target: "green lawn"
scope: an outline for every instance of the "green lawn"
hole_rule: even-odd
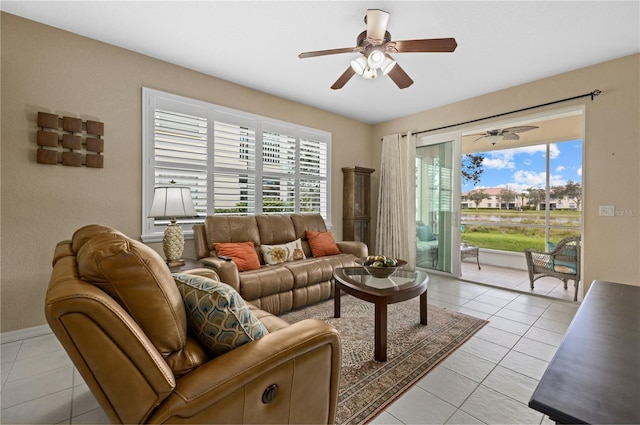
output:
[[[512,228],[506,229],[482,227],[468,231],[466,228],[461,234],[461,239],[468,241],[471,245],[483,248],[516,252],[523,252],[527,248],[542,251],[546,250],[544,231],[543,229],[524,229]],[[580,235],[579,231],[571,230],[562,230],[552,229],[550,236],[550,241],[556,243],[562,239],[569,236]],[[527,234],[517,231],[522,230]]]
[[[468,214],[483,215],[506,216],[540,217],[545,218],[545,210],[517,210],[495,209],[488,208],[482,209],[468,208],[460,210],[462,215]],[[581,215],[581,211],[569,210],[553,210],[549,213],[553,216],[566,216],[579,218]]]
[[[511,234],[505,234],[497,232],[490,233],[468,232],[461,235],[461,239],[468,241],[471,245],[483,248],[517,252],[524,252],[525,248],[530,248],[543,251],[545,250],[545,243],[544,238],[530,236]]]
[[[543,225],[545,221],[545,211],[527,210],[512,210],[478,209],[471,208],[462,210],[462,218],[465,223],[465,214],[476,216],[475,220],[466,221],[460,238],[467,241],[471,244],[483,248],[516,252],[523,252],[527,248],[542,251],[546,250],[544,227],[506,227],[479,225],[473,224],[473,221],[483,221],[482,215],[504,217],[506,223],[533,224]],[[574,226],[580,222],[581,212],[568,210],[553,210],[551,214],[551,224],[558,226]],[[557,242],[563,238],[570,236],[579,235],[579,230],[573,229],[563,229],[553,228],[550,232],[550,242]],[[572,223],[562,222],[554,222],[553,218],[569,218]],[[508,219],[517,217],[521,220],[512,221]]]

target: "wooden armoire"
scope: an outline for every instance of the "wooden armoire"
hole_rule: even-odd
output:
[[[369,247],[370,237],[371,207],[371,174],[376,170],[367,168],[355,166],[342,168],[343,174],[343,240],[347,241],[351,240],[364,242]]]

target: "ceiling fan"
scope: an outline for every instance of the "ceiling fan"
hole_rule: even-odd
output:
[[[336,81],[330,88],[335,89],[341,89],[356,73],[366,78],[372,79],[377,78],[378,70],[384,75],[388,75],[401,90],[413,84],[413,80],[408,75],[396,62],[389,53],[442,52],[453,52],[458,45],[454,38],[425,39],[414,40],[392,41],[391,36],[387,29],[390,13],[379,9],[369,9],[365,18],[367,29],[358,35],[355,47],[342,48],[308,52],[301,53],[297,56],[302,59],[311,57],[343,53],[359,53],[363,55],[352,61],[350,66]]]
[[[469,135],[472,136],[482,136],[472,141],[475,143],[485,138],[487,138],[491,145],[495,145],[499,140],[519,140],[521,137],[517,134],[539,128],[540,127],[534,126],[518,126],[500,129],[489,130],[483,133]]]

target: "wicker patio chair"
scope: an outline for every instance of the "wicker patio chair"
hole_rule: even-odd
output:
[[[567,287],[568,280],[573,280],[575,288],[574,301],[577,301],[578,286],[580,279],[580,246],[581,240],[580,236],[563,238],[551,252],[542,252],[529,249],[524,250],[527,263],[531,290],[534,289],[534,281],[545,276],[555,277],[563,281],[565,291]]]

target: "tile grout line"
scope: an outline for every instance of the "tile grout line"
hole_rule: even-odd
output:
[[[510,347],[504,347],[510,350],[497,362],[495,364],[482,380],[478,384],[478,385],[471,394],[469,394],[461,404],[459,409],[465,413],[473,417],[474,416],[465,411],[461,409],[462,405],[472,396],[483,383],[492,372],[499,366],[501,361],[513,351],[515,351],[514,348],[522,339],[527,332],[532,328],[535,323],[535,321],[531,324],[522,323],[528,326],[527,330],[522,335],[514,334],[510,332],[500,329],[499,330],[509,333],[518,337],[515,343]],[[513,398],[506,394],[501,393],[500,391],[494,390],[495,391],[511,400],[521,404],[524,404],[519,401]],[[507,306],[501,308],[495,313],[489,316],[488,320],[490,324],[490,319],[495,316],[500,317],[495,315]],[[480,336],[477,336],[478,338],[491,343],[495,343],[491,341],[485,339]],[[546,310],[546,308],[539,316],[538,314],[536,322]],[[475,355],[467,352],[467,353],[476,357],[483,360],[482,358]],[[512,371],[521,374],[519,375],[527,376],[517,371]],[[523,405],[525,406],[530,409],[529,405]],[[486,388],[492,389],[490,386]],[[477,298],[477,297],[473,299],[475,300]],[[510,318],[506,320],[511,320]],[[498,329],[497,327],[493,329]],[[513,369],[505,368],[511,370]],[[483,294],[477,295],[479,296]],[[516,322],[518,321],[512,320]],[[544,420],[544,414],[543,417]],[[517,322],[520,323],[522,322]],[[496,344],[499,345],[501,344]]]

